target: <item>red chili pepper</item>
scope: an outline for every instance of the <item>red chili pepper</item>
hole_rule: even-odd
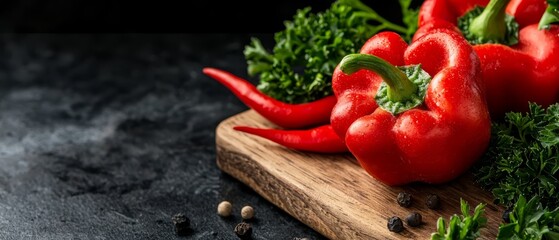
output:
[[[225,71],[214,68],[203,68],[203,73],[213,78],[229,89],[235,95],[245,104],[273,123],[283,128],[298,129],[306,127],[317,126],[328,123],[331,110],[336,103],[336,99],[333,95],[312,102],[299,104],[291,104],[282,102],[264,94],[248,81]]]
[[[537,25],[548,6],[544,0],[481,0],[426,0],[420,8],[419,19],[419,28],[414,36],[413,42],[428,33],[442,29],[449,29],[461,33],[469,40],[480,59],[482,70],[482,81],[491,115],[494,120],[501,120],[507,111],[521,112],[528,112],[529,102],[537,103],[543,106],[548,106],[558,101],[559,91],[559,26],[553,25],[543,29]]]
[[[264,129],[241,126],[234,127],[234,129],[240,131],[259,136],[267,139],[289,148],[296,150],[320,153],[343,153],[348,151],[345,145],[332,129],[330,125],[325,125],[307,130],[288,130],[268,129]]]
[[[332,112],[331,125],[345,142],[349,150],[368,173],[377,179],[389,185],[400,185],[412,182],[442,183],[454,179],[468,169],[485,151],[490,139],[490,118],[482,90],[479,86],[480,72],[479,60],[472,48],[459,34],[446,30],[428,34],[409,45],[397,34],[392,32],[382,32],[369,39],[362,48],[360,54],[347,55],[336,68],[333,74],[333,89],[338,101]]]

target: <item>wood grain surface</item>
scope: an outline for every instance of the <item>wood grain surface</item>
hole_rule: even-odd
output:
[[[482,230],[482,239],[495,239],[504,208],[493,204],[491,194],[475,186],[470,174],[466,174],[454,181],[443,185],[414,184],[398,187],[390,187],[376,180],[365,172],[350,154],[323,154],[309,153],[292,150],[262,138],[233,130],[233,126],[242,125],[247,126],[273,128],[278,128],[251,109],[229,118],[220,123],[216,130],[217,164],[220,169],[249,186],[266,199],[302,222],[331,239],[429,239],[432,232],[436,232],[436,221],[440,216],[448,220],[452,214],[460,214],[460,197],[470,204],[472,213],[477,204],[485,202],[488,226]],[[404,222],[405,231],[398,233],[390,232],[387,227],[387,219],[392,216],[399,216]],[[410,227],[405,222],[405,217],[412,212],[417,212],[422,215],[424,224],[419,227]],[[407,208],[402,207],[395,202],[397,194],[404,191],[412,194],[412,205]],[[441,199],[441,207],[436,210],[429,209],[424,202],[428,194],[437,194]]]

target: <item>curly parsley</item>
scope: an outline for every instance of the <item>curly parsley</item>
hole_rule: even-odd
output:
[[[319,13],[312,13],[310,7],[299,9],[292,20],[284,22],[285,30],[278,32],[274,35],[275,45],[271,54],[257,38],[253,38],[250,44],[245,47],[244,53],[248,68],[248,74],[252,76],[258,75],[260,80],[258,89],[276,99],[290,103],[301,103],[313,101],[332,94],[331,79],[334,68],[345,55],[358,52],[367,39],[381,30],[390,30],[400,33],[406,40],[410,40],[417,27],[418,10],[409,8],[412,0],[399,0],[402,12],[404,27],[388,21],[375,11],[358,0],[336,0],[329,9]]]
[[[530,109],[528,113],[511,112],[506,115],[503,123],[493,123],[491,144],[488,150],[480,162],[475,167],[474,174],[479,184],[484,188],[491,191],[499,204],[510,206],[522,195],[528,198],[538,196],[544,206],[552,208],[559,206],[559,199],[557,195],[559,188],[559,103],[550,106],[546,109],[534,103],[530,103]]]

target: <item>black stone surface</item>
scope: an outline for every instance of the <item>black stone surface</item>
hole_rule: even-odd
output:
[[[221,120],[248,109],[225,88],[200,72],[203,66],[217,67],[246,77],[246,65],[241,51],[253,35],[269,41],[272,35],[238,34],[182,34],[178,35],[140,34],[2,34],[0,40],[0,239],[237,239],[233,228],[241,221],[240,210],[245,205],[253,206],[257,215],[252,222],[254,239],[291,239],[295,237],[322,239],[320,235],[279,209],[233,178],[221,172],[215,164],[215,129]],[[181,211],[189,218],[192,231],[185,237],[177,236],[171,217]],[[217,215],[217,206],[223,199],[233,203],[233,217],[224,219]]]

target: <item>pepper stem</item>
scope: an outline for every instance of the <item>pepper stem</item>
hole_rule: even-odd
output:
[[[548,6],[541,19],[540,18],[539,26],[539,30],[551,28],[550,27],[550,25],[554,23],[559,23],[559,2],[558,0],[552,1],[548,0]]]
[[[340,70],[346,74],[351,74],[362,69],[370,70],[378,74],[388,86],[387,92],[389,100],[396,102],[405,101],[410,99],[417,93],[417,85],[412,82],[406,75],[406,74],[396,67],[388,62],[376,56],[367,54],[350,54],[345,56],[340,63]]]
[[[491,0],[480,15],[473,20],[469,27],[470,33],[476,37],[486,39],[495,42],[502,42],[505,40],[507,29],[505,18],[506,15],[505,10],[510,0]]]

